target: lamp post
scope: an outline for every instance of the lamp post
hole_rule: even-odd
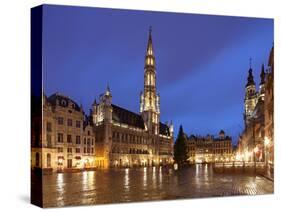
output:
[[[270,143],[270,141],[265,135],[264,143],[264,147],[265,161],[265,165],[267,169],[268,166],[268,147]]]
[[[253,138],[253,145],[252,143],[253,146],[252,148],[253,150],[252,149],[253,153],[254,167],[256,172],[256,163],[255,150],[254,152],[255,146],[255,125],[254,121],[255,121],[253,117],[252,127],[253,131],[252,133],[254,134],[252,134]]]

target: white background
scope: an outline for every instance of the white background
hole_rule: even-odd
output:
[[[0,165],[0,211],[34,211],[40,208],[29,204],[30,179],[29,175],[30,163],[29,154],[30,134],[30,103],[30,8],[37,5],[44,3],[121,8],[195,13],[228,15],[275,18],[275,135],[275,160],[276,164],[275,173],[275,195],[245,197],[213,198],[194,200],[184,200],[143,203],[120,204],[100,206],[71,207],[60,209],[53,209],[63,211],[69,210],[90,211],[96,210],[109,211],[115,210],[132,211],[148,211],[153,210],[158,211],[162,210],[167,211],[189,211],[193,210],[200,211],[204,210],[209,211],[276,211],[281,204],[280,185],[280,125],[280,51],[280,21],[281,7],[278,3],[278,0],[256,0],[252,1],[248,0],[160,0],[96,0],[52,0],[48,1],[24,0],[2,0],[0,4],[0,126]]]

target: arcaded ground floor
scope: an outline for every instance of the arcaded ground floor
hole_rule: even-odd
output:
[[[75,205],[115,203],[126,202],[179,199],[188,198],[215,197],[243,195],[273,194],[273,182],[260,175],[245,172],[241,173],[218,173],[213,170],[212,165],[202,164],[198,164],[178,171],[162,167],[153,167],[131,168],[102,170],[73,173],[54,173],[43,176],[43,203],[44,207],[51,207]]]

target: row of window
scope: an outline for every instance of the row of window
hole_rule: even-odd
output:
[[[214,147],[212,148],[221,147],[231,147],[231,143],[225,143],[219,142],[221,143],[215,143],[211,145],[212,144],[199,144],[191,143],[187,145],[190,146],[199,146],[203,148],[203,147],[208,148]]]
[[[148,150],[134,149],[130,149],[129,152],[129,154],[149,154]]]
[[[52,132],[52,124],[51,122],[47,122],[47,128],[46,126],[47,132]],[[64,121],[63,117],[58,117],[58,125],[64,125]],[[73,126],[73,122],[72,119],[67,119],[67,126],[73,127],[71,126]],[[81,128],[81,121],[77,120],[76,119],[75,126],[77,128]]]
[[[58,117],[58,125],[64,125],[64,118],[62,117]],[[72,127],[73,125],[73,120],[71,119],[67,119],[67,126],[68,126]],[[77,120],[75,122],[75,127],[77,128],[81,128],[81,121]]]
[[[207,149],[205,150],[206,152],[210,151],[216,153],[222,153],[225,152],[223,153],[228,152],[230,153],[232,151],[229,149],[223,148],[225,149]],[[190,147],[189,146],[188,151],[194,151],[198,149],[194,147]],[[203,151],[204,153],[204,150],[200,150]]]
[[[148,141],[141,136],[132,135],[132,134],[121,133],[113,131],[112,138],[113,136],[113,142],[119,142],[119,141],[123,142],[139,144],[148,144]],[[152,139],[152,143],[154,143],[154,139]]]
[[[120,150],[119,148],[114,148],[112,151],[112,153],[118,153],[133,154],[149,154],[148,150],[137,149],[133,149],[125,150],[124,149]]]
[[[159,142],[160,146],[162,144],[169,144],[170,141],[168,140],[160,140]]]
[[[76,153],[81,153],[81,148],[74,148],[68,147],[67,149],[67,153],[73,153],[74,150],[75,152]],[[91,148],[87,147],[89,148],[84,147],[83,151],[85,155],[86,153],[90,154],[93,154],[94,152],[94,148]],[[63,147],[58,147],[57,149],[58,153],[63,153],[64,149]]]
[[[84,138],[84,145],[94,145],[94,139],[92,138],[93,139],[87,138],[88,139]],[[63,143],[64,141],[64,137],[63,133],[58,133],[57,136],[57,142],[59,143]],[[76,136],[75,139],[75,143],[77,144],[81,144],[81,136]],[[72,137],[73,136],[68,134],[67,137],[67,143],[71,143],[73,142]]]
[[[215,142],[214,147],[226,147],[231,146],[231,143],[216,143]]]
[[[220,149],[218,150],[214,150],[214,153],[221,153],[219,154],[225,153],[229,153],[230,155],[231,151],[230,150]]]
[[[35,155],[35,165],[36,167],[40,167],[41,166],[40,161],[41,163],[40,158],[40,154],[37,152]],[[47,160],[46,158],[47,162],[47,167],[51,167],[51,155],[49,152],[47,155]]]

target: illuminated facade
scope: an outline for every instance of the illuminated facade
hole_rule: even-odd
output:
[[[274,167],[274,48],[272,47],[269,58],[268,63],[268,67],[266,76],[265,87],[265,94],[264,103],[265,107],[264,123],[265,138],[264,140],[265,150],[265,159],[266,165],[268,165],[272,170]]]
[[[112,94],[108,86],[105,93],[101,95],[98,102],[95,100],[92,106],[92,111],[91,115],[96,135],[96,164],[98,168],[118,167],[149,166],[172,163],[173,151],[173,123],[168,123],[164,124],[160,122],[160,97],[157,93],[156,80],[156,72],[155,57],[153,49],[151,30],[150,28],[145,60],[144,73],[144,89],[140,96],[140,113],[135,113],[127,110],[112,103]]]
[[[244,114],[244,120],[245,126],[243,132],[239,138],[238,143],[238,148],[236,158],[238,160],[258,162],[266,162],[269,164],[273,164],[273,150],[274,146],[273,139],[274,130],[273,125],[273,72],[274,68],[273,63],[273,54],[274,48],[272,47],[270,54],[266,71],[264,65],[262,65],[260,75],[260,80],[259,89],[260,90],[256,91],[256,86],[252,72],[252,68],[250,66],[247,83],[245,89],[245,94],[244,105],[245,109]]]
[[[225,135],[225,131],[221,130],[218,137],[210,136],[212,135],[202,136],[197,136],[191,135],[190,137],[186,136],[187,140],[188,158],[191,164],[192,163],[205,163],[222,162],[226,162],[231,161],[235,158],[233,158],[232,149],[232,141],[231,137]]]
[[[156,73],[155,58],[152,45],[151,28],[150,31],[145,59],[144,76],[144,90],[141,94],[140,109],[140,113],[131,112],[112,103],[112,95],[108,86],[104,94],[100,95],[99,101],[94,100],[89,117],[85,115],[83,108],[68,97],[58,93],[53,94],[49,97],[43,96],[43,114],[38,113],[38,118],[33,118],[32,147],[32,168],[38,168],[55,171],[65,170],[118,167],[145,166],[161,165],[172,163],[173,153],[173,123],[160,123],[160,97],[157,93],[156,84]],[[43,119],[42,129],[36,127],[40,126]]]
[[[32,162],[31,167],[34,169],[39,168],[44,170],[55,171],[89,169],[94,168],[95,140],[95,136],[92,125],[88,122],[81,105],[80,106],[68,97],[58,93],[56,93],[48,97],[44,96],[43,100],[42,121],[40,115],[33,123],[35,131],[32,135]],[[36,129],[36,127],[42,127],[42,129]]]

